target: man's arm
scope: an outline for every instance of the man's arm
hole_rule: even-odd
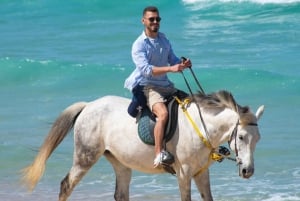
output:
[[[152,75],[154,76],[164,74],[170,72],[179,72],[185,69],[186,68],[191,67],[192,65],[191,61],[189,60],[191,59],[186,59],[186,60],[178,64],[176,64],[172,66],[157,67],[155,66],[152,67]]]

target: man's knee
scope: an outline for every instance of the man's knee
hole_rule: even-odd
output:
[[[152,109],[154,114],[162,121],[166,120],[168,117],[168,113],[167,108],[164,103],[158,103],[154,104]]]
[[[168,118],[168,112],[166,111],[162,111],[164,112],[160,112],[162,113],[158,116],[159,120],[166,122]]]

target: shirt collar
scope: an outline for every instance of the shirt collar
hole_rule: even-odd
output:
[[[146,34],[144,30],[142,34],[142,39],[144,40],[148,40],[149,38]],[[157,37],[158,38],[159,38],[161,33],[159,31]]]

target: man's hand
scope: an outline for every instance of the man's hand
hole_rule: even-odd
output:
[[[182,62],[184,66],[189,68],[192,67],[192,63],[190,59],[189,58],[182,61]]]
[[[152,75],[157,76],[155,75],[159,75],[170,72],[181,72],[185,69],[187,68],[191,68],[192,64],[191,60],[189,59],[185,59],[187,58],[182,57],[182,62],[178,64],[172,65],[174,66],[157,67],[154,66],[152,69]]]
[[[185,59],[187,58],[182,57],[182,62],[173,66],[170,68],[171,72],[180,72],[187,68],[190,68],[192,65],[192,63],[190,59]]]
[[[184,70],[186,68],[188,68],[188,66],[187,66],[183,63],[178,63],[180,64],[176,64],[170,67],[171,72],[180,72]]]
[[[184,65],[190,68],[192,67],[192,64],[190,59],[188,57],[188,59],[184,57],[181,57],[181,60]]]

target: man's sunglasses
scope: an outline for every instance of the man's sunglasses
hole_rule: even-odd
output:
[[[161,18],[159,17],[151,17],[147,19],[151,22],[157,21],[155,22],[160,22],[161,20]]]

